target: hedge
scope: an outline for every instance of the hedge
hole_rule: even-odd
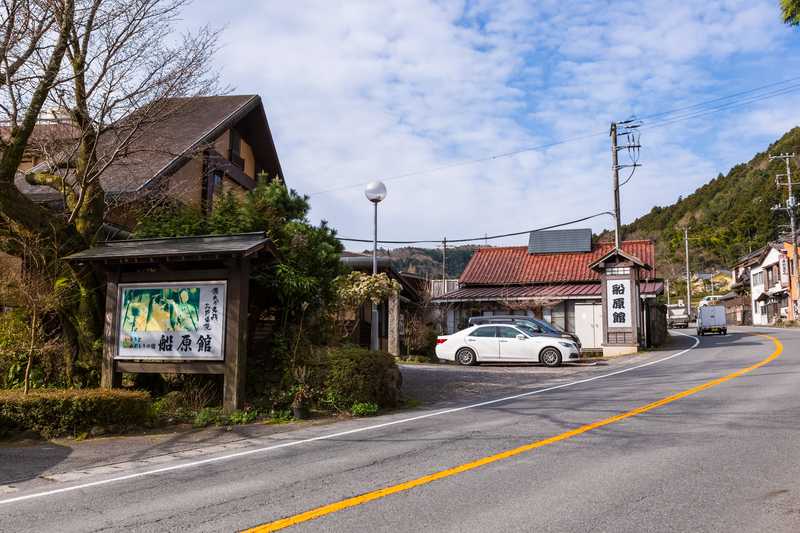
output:
[[[0,390],[0,432],[32,430],[45,438],[64,436],[78,436],[98,427],[112,431],[119,431],[132,427],[149,425],[153,417],[153,411],[150,396],[147,392],[112,389],[39,389],[31,391],[25,396],[20,390]]]
[[[372,352],[364,348],[352,346],[345,347],[328,349],[328,369],[325,381],[325,390],[326,400],[336,408],[342,410],[348,410],[356,403],[374,403],[381,407],[396,407],[401,399],[402,376],[391,354],[380,352]]]

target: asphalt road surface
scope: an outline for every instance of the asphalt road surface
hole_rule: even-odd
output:
[[[556,375],[527,389],[517,386],[513,398],[480,405],[449,405],[446,412],[426,409],[340,423],[272,436],[252,445],[153,466],[91,473],[79,479],[19,486],[17,492],[0,494],[0,531],[236,531],[285,519],[295,531],[610,531],[800,531],[800,331],[760,330],[771,337],[753,335],[755,329],[740,329],[725,336],[679,337],[672,349],[580,375]],[[497,399],[488,392],[482,401]]]

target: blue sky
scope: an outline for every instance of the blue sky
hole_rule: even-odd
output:
[[[446,169],[385,181],[390,193],[381,207],[381,238],[394,240],[467,237],[537,228],[611,208],[609,139],[603,135],[470,165],[451,164],[607,130],[611,121],[673,109],[800,75],[800,31],[781,24],[777,0],[639,1],[517,1],[513,0],[437,1],[423,0],[322,2],[263,2],[198,0],[185,12],[186,27],[225,25],[217,61],[224,81],[237,92],[262,95],[288,185],[311,196],[313,220],[327,219],[343,236],[370,237],[371,214],[362,183],[428,169]],[[800,121],[799,91],[730,111],[642,131],[641,169],[622,191],[623,223],[687,194],[733,165],[747,160]],[[602,217],[590,224],[596,231],[611,224]],[[525,238],[499,240],[493,244],[518,244]]]

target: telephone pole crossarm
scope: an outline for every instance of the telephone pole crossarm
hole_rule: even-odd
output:
[[[798,245],[796,213],[796,200],[793,193],[793,187],[796,183],[792,182],[792,177],[790,161],[795,158],[795,153],[780,153],[782,154],[768,156],[770,161],[779,160],[783,160],[785,164],[786,173],[776,175],[775,181],[779,188],[785,185],[787,188],[787,197],[785,206],[778,208],[784,210],[788,213],[790,221],[791,249],[792,250],[790,280],[790,306],[791,316],[794,320],[798,320],[798,308],[797,299],[800,294],[800,286],[798,286],[798,277],[800,277],[798,270]],[[780,181],[785,178],[785,182]]]

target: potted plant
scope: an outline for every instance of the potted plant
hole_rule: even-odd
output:
[[[302,420],[310,418],[309,405],[310,394],[306,385],[297,385],[294,391],[293,400],[291,406],[293,417],[296,419]]]

